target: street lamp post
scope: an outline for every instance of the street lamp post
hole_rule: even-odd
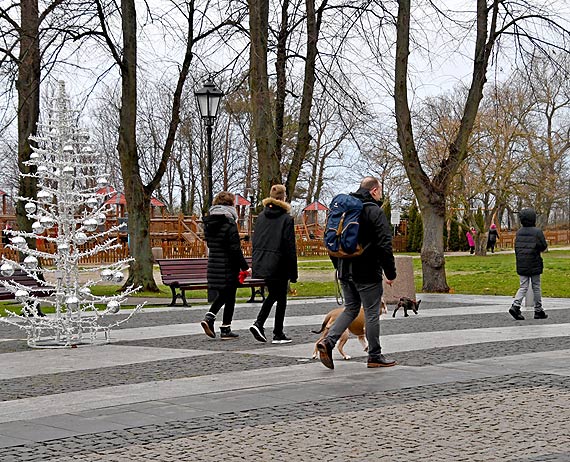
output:
[[[224,95],[222,91],[216,87],[209,77],[204,83],[203,87],[194,92],[203,122],[206,128],[207,138],[207,197],[205,202],[206,210],[212,205],[213,196],[212,161],[212,132],[214,123],[218,113],[221,99]]]

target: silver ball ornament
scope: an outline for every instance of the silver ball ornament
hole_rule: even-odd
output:
[[[118,313],[120,309],[120,303],[114,300],[112,300],[107,303],[107,311],[114,314]]]
[[[38,235],[43,233],[45,230],[44,226],[39,222],[37,221],[32,224],[32,229],[33,233]]]
[[[3,277],[10,277],[14,274],[15,270],[11,263],[6,262],[1,265],[0,269],[0,273],[1,273]]]
[[[29,270],[33,270],[37,268],[38,264],[38,262],[37,258],[31,255],[27,255],[22,263],[23,267]]]
[[[88,237],[85,233],[81,232],[77,232],[75,235],[74,239],[76,244],[78,245],[82,245],[86,243],[88,239]]]
[[[27,243],[25,239],[21,236],[16,236],[11,239],[11,244],[20,250],[25,250],[27,247]]]
[[[103,281],[111,281],[113,278],[113,271],[109,269],[103,269],[100,274]]]
[[[121,283],[123,281],[124,277],[123,273],[120,271],[116,271],[115,273],[114,271],[112,278],[113,282],[117,283]]]
[[[65,299],[65,303],[68,309],[71,310],[77,310],[79,307],[79,299],[75,296],[71,295],[73,296],[70,296]]]
[[[87,219],[83,222],[83,226],[87,232],[94,232],[97,228],[98,227],[98,223],[97,220],[90,218],[92,219]]]
[[[18,301],[22,302],[26,301],[29,297],[29,295],[30,295],[28,291],[21,289],[20,289],[15,292],[15,297]]]
[[[27,202],[24,207],[26,212],[26,213],[31,214],[35,213],[35,212],[37,209],[36,204],[32,202]]]
[[[93,196],[92,196],[88,198],[85,203],[89,208],[93,209],[99,205],[99,202],[97,198]]]

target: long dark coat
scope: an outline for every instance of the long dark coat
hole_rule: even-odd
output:
[[[221,214],[207,216],[203,220],[206,239],[209,251],[208,258],[207,274],[208,286],[210,289],[219,290],[233,285],[238,286],[238,274],[240,270],[247,270],[249,266],[246,261],[242,252],[240,244],[239,235],[236,223],[233,219]]]

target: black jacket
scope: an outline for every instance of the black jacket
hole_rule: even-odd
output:
[[[238,274],[240,270],[247,270],[249,267],[242,253],[237,226],[234,220],[223,214],[217,214],[208,216],[203,219],[205,235],[209,251],[208,257],[207,274],[208,287],[211,289],[223,289],[233,285],[238,286]]]
[[[522,209],[519,214],[522,226],[516,234],[515,243],[516,264],[517,274],[524,276],[531,276],[543,273],[543,261],[540,253],[547,249],[547,243],[542,230],[536,227],[536,212],[532,209]]]
[[[355,193],[350,194],[361,200],[364,205],[359,221],[359,231],[358,240],[365,250],[359,257],[340,259],[331,257],[333,264],[338,270],[340,279],[346,280],[351,278],[356,283],[373,283],[382,281],[382,271],[387,279],[394,280],[396,276],[396,269],[392,246],[392,230],[383,211],[367,190],[361,188]]]
[[[497,229],[493,228],[494,229],[490,229],[488,233],[488,243],[490,243],[495,244],[498,238],[498,233]]]
[[[289,280],[296,283],[298,276],[296,246],[294,223],[293,219],[289,213],[290,205],[285,202],[271,198],[263,199],[264,210],[259,215],[256,220],[252,241],[252,257],[253,277],[268,280]]]

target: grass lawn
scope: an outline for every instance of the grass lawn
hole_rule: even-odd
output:
[[[519,285],[519,279],[515,270],[515,254],[490,254],[484,257],[467,255],[446,257],[446,269],[447,281],[453,293],[459,294],[500,295],[514,295]],[[334,269],[329,259],[325,257],[318,258],[300,258],[299,263],[300,282],[292,285],[297,297],[335,296]],[[570,250],[554,250],[543,254],[545,269],[542,278],[543,297],[570,297]],[[159,284],[160,293],[142,292],[135,296],[145,298],[159,297],[167,299],[171,298],[170,288]],[[95,295],[112,295],[121,287],[117,285],[100,285],[91,287]],[[422,281],[421,262],[419,258],[413,258],[416,291],[421,293]],[[205,290],[186,292],[188,300],[206,299],[207,295]],[[0,302],[0,316],[4,315],[4,308],[9,306],[11,310],[19,312],[19,305],[12,301]],[[238,289],[238,298],[247,299],[251,293],[250,288]],[[46,309],[48,313],[54,310]]]
[[[448,284],[454,293],[463,294],[506,295],[514,295],[519,286],[519,278],[516,273],[515,254],[490,254],[484,257],[467,255],[446,257],[446,272]],[[564,250],[553,250],[543,254],[544,266],[544,272],[542,276],[542,292],[545,297],[570,297],[570,251]],[[422,283],[421,274],[421,259],[414,259],[414,268],[416,287],[417,292],[421,292]]]

